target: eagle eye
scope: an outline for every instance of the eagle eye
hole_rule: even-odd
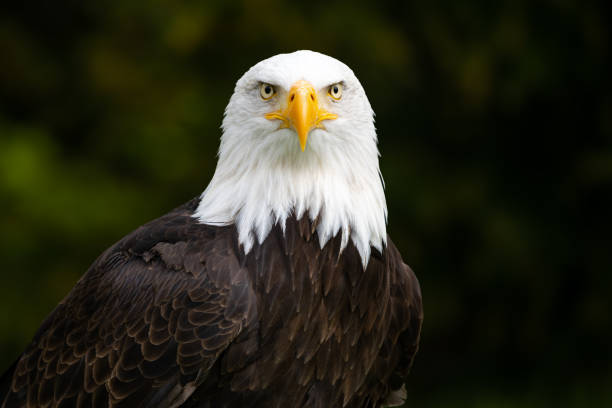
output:
[[[342,95],[342,85],[341,83],[337,83],[332,85],[329,87],[328,93],[333,99],[337,100],[341,99]]]
[[[260,94],[263,100],[268,100],[274,96],[276,92],[274,86],[271,85],[267,83],[262,83],[260,87]]]

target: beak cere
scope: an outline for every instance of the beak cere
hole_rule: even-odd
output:
[[[279,128],[286,128],[290,127],[296,131],[302,152],[305,150],[308,135],[311,130],[315,128],[324,128],[322,121],[336,119],[337,115],[330,113],[319,106],[317,93],[314,88],[309,82],[301,80],[295,83],[287,94],[287,101],[285,109],[269,113],[264,116],[271,120],[278,119],[283,121]]]
[[[288,95],[287,115],[290,120],[290,123],[297,133],[302,151],[304,151],[310,130],[316,126],[316,119],[318,108],[317,97],[314,88],[307,81],[298,81],[291,89]]]

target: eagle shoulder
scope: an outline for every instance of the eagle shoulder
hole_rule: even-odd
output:
[[[389,380],[389,393],[382,406],[402,406],[407,396],[405,384],[416,354],[418,350],[423,318],[423,311],[421,289],[417,277],[410,267],[404,263],[399,252],[392,242],[388,237],[388,258],[389,266],[388,270],[392,272],[390,301],[392,305],[392,318],[388,338],[396,344],[394,352],[397,365]]]
[[[193,201],[162,217],[140,227],[103,253],[45,321],[31,343],[13,367],[9,390],[2,407],[25,406],[92,406],[101,403],[111,406],[177,406],[183,403],[204,379],[220,354],[238,335],[254,316],[255,297],[235,244],[235,232],[231,228],[202,226],[191,217]]]

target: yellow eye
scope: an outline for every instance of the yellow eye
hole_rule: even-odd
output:
[[[342,85],[339,83],[338,83],[331,85],[329,88],[328,94],[333,98],[337,100],[339,100],[342,96]]]
[[[276,93],[275,88],[271,85],[266,83],[262,83],[260,87],[260,93],[261,97],[265,100],[267,100],[273,97]]]

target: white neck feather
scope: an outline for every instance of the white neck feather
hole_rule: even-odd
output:
[[[301,152],[295,134],[289,134],[270,143],[259,143],[255,151],[246,149],[240,144],[248,135],[228,138],[224,137],[220,148],[218,165],[214,177],[202,195],[200,203],[194,216],[203,224],[220,225],[236,224],[240,241],[246,254],[250,251],[256,239],[260,244],[266,238],[274,224],[279,223],[283,229],[287,218],[293,214],[299,219],[307,213],[311,221],[318,217],[317,232],[321,248],[337,233],[342,233],[342,249],[350,238],[359,252],[365,269],[369,259],[371,246],[382,252],[383,246],[386,242],[386,221],[387,211],[374,136],[368,146],[344,143],[337,138],[325,137],[325,132],[314,130],[310,135],[306,152]],[[279,142],[287,145],[279,148]]]

